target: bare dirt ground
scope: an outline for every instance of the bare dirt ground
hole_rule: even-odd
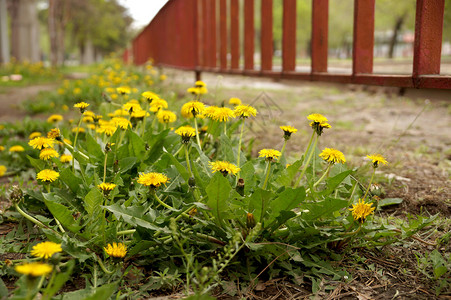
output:
[[[300,130],[287,144],[287,153],[294,159],[300,157],[305,148],[311,134],[306,115],[317,112],[327,116],[333,128],[324,133],[319,142],[319,148],[332,147],[342,151],[351,165],[360,166],[365,163],[364,158],[366,154],[379,152],[387,158],[389,165],[381,167],[376,179],[385,189],[385,197],[398,197],[404,200],[400,206],[389,208],[385,213],[404,216],[408,213],[428,215],[438,213],[446,217],[451,217],[451,91],[424,91],[406,90],[401,97],[397,88],[369,87],[289,81],[276,81],[235,76],[222,76],[204,73],[201,78],[208,84],[209,93],[204,102],[218,105],[232,97],[239,97],[244,103],[256,106],[260,114],[247,129],[246,140],[254,139],[253,154],[263,148],[281,148],[283,141],[279,125],[292,125]],[[416,262],[415,251],[428,252],[434,248],[413,243],[411,248],[397,247],[384,248],[382,252],[368,252],[363,249],[353,254],[362,257],[365,265],[354,274],[354,278],[350,283],[326,282],[323,290],[316,297],[332,299],[390,299],[394,298],[409,299],[436,299],[433,288],[415,266]],[[312,297],[310,283],[294,284],[283,278],[264,282],[253,291],[242,295],[248,299],[303,299]],[[0,122],[21,120],[26,114],[17,107],[20,102],[34,97],[39,91],[54,89],[54,84],[0,90]],[[167,87],[187,100],[185,89],[193,84],[194,73],[167,69],[163,71],[172,79],[166,83]],[[351,271],[355,266],[351,258],[340,262]],[[326,291],[326,286],[335,286],[334,292]],[[220,299],[237,299],[224,295],[218,295]],[[366,269],[367,265],[374,265],[374,270]]]

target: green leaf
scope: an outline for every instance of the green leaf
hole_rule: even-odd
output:
[[[160,227],[154,224],[151,219],[149,215],[143,215],[144,208],[140,206],[125,207],[116,203],[110,206],[106,206],[105,208],[114,214],[117,219],[121,218],[127,223],[133,226],[141,226],[141,227],[156,231],[160,230],[165,233],[169,233],[168,229]]]
[[[86,139],[85,142],[86,149],[89,154],[90,158],[94,156],[97,160],[102,161],[104,160],[104,152],[103,152],[101,147],[89,133],[86,133],[85,136]]]
[[[180,162],[170,153],[166,152],[165,155],[169,156],[173,164],[176,168],[184,180],[187,182],[190,176],[188,172],[184,166],[180,164]],[[182,151],[184,151],[183,149]]]
[[[264,190],[260,188],[258,188],[249,198],[249,207],[248,211],[254,214],[256,221],[263,223],[264,218],[266,213],[268,209],[268,204],[270,200],[270,199],[274,198],[275,195],[270,191]]]
[[[85,208],[89,215],[92,216],[94,213],[97,214],[100,212],[100,207],[103,201],[103,196],[99,189],[97,187],[93,187],[87,195],[86,195],[84,200]]]
[[[45,196],[47,198],[44,200],[47,207],[54,217],[59,220],[62,225],[67,228],[72,232],[77,233],[82,227],[83,226],[79,226],[77,221],[73,219],[72,213],[67,207],[59,203],[46,199],[49,197]]]
[[[7,299],[8,295],[8,290],[2,279],[0,277],[0,299]]]
[[[145,147],[145,142],[135,133],[129,129],[128,129],[127,133],[129,141],[129,147],[130,155],[132,155],[143,160],[146,152]]]
[[[403,202],[403,199],[401,198],[387,198],[383,199],[378,202],[378,206],[379,208],[387,206],[399,204]]]
[[[299,170],[302,165],[302,160],[295,161],[292,165],[287,168],[284,169],[276,179],[276,182],[281,185],[286,187],[291,186],[293,181],[298,173]]]
[[[346,176],[347,178],[352,171],[353,170],[347,170],[337,175],[326,180],[327,184],[327,189],[319,193],[321,195],[326,196],[333,192],[342,181],[345,180]]]
[[[66,168],[60,172],[60,180],[68,186],[73,193],[77,193],[80,189],[80,185],[84,183],[83,182],[82,179],[81,179],[74,174],[70,168]]]
[[[223,160],[227,161],[232,162],[236,161],[236,156],[234,153],[234,149],[233,149],[231,141],[229,137],[223,133],[222,133],[219,140],[220,144],[220,152],[219,150],[220,155],[218,156],[219,160]],[[222,128],[222,123],[221,126]]]
[[[58,272],[54,280],[52,285],[47,287],[43,295],[45,299],[51,299],[61,288],[69,279],[75,264],[75,260],[69,260],[66,265],[66,269],[67,268],[65,272]]]
[[[321,217],[328,215],[333,215],[334,212],[348,206],[348,200],[338,199],[328,197],[324,200],[313,203],[305,203],[304,208],[310,211],[307,213],[303,214],[302,218],[306,220],[315,220]]]
[[[281,213],[285,211],[290,211],[295,208],[299,206],[305,199],[306,194],[304,187],[300,187],[295,189],[289,188],[285,189],[277,198],[269,203],[268,207],[271,212],[268,220],[268,224],[271,224],[274,220],[278,218]],[[280,219],[277,226],[278,227],[281,225],[280,222],[285,222],[289,216],[295,217],[295,214],[284,214],[284,218]]]
[[[137,162],[137,158],[135,157],[127,157],[119,160],[119,169],[121,173],[124,173],[131,169],[136,163]]]
[[[219,172],[215,173],[210,182],[206,188],[206,192],[208,197],[207,204],[212,210],[211,211],[214,216],[219,224],[222,224],[222,220],[224,216],[224,213],[228,211],[229,209],[227,202],[230,192],[232,188],[228,180]]]
[[[31,164],[36,170],[38,172],[46,168],[46,165],[44,161],[39,159],[36,159],[28,155],[27,156],[27,157]]]
[[[434,273],[434,278],[437,279],[441,277],[443,275],[448,271],[448,268],[444,266],[438,266],[440,267],[435,267],[433,271]]]

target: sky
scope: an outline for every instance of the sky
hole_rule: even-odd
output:
[[[130,15],[134,20],[133,27],[138,29],[148,24],[157,13],[159,10],[168,0],[119,0],[118,2],[122,5],[128,9]]]

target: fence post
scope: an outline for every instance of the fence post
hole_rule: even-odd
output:
[[[228,65],[227,60],[228,47],[227,38],[227,4],[226,0],[220,0],[219,6],[220,16],[220,25],[219,23],[220,31],[220,66],[222,70],[226,70]]]
[[[296,63],[296,0],[283,0],[283,25],[282,48],[282,71],[294,71]]]
[[[374,31],[375,5],[375,0],[355,0],[354,5],[354,28],[353,51],[353,65],[352,72],[353,74],[366,73],[371,74],[373,71]]]
[[[230,5],[230,19],[231,41],[231,69],[238,69],[239,67],[240,53],[239,46],[240,48],[239,31],[239,5],[238,0],[231,0]]]
[[[244,31],[245,29],[244,36],[244,68],[247,70],[254,70],[254,54],[255,50],[254,43],[255,30],[254,19],[254,0],[245,0],[244,5]]]
[[[272,71],[273,42],[273,0],[262,0],[261,5],[261,21],[262,19],[261,26],[261,71]]]
[[[443,21],[445,0],[417,0],[416,10],[415,31],[414,51],[413,70],[413,78],[421,76],[419,75],[432,74],[440,74],[441,50],[442,43]]]
[[[312,20],[311,53],[311,72],[314,73],[323,72],[327,72],[328,56],[328,20],[329,0],[312,0]]]

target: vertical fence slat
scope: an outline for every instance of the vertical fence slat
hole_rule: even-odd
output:
[[[227,69],[227,54],[228,50],[227,35],[227,4],[226,0],[220,0],[219,6],[220,16],[220,25],[219,23],[220,31],[220,65],[221,69]]]
[[[282,48],[282,71],[294,71],[296,63],[296,0],[283,0],[283,25]]]
[[[239,47],[240,43],[239,36],[239,5],[238,0],[231,0],[230,5],[230,16],[231,24],[230,22],[231,38],[231,69],[238,69],[239,67],[240,52]]]
[[[353,74],[364,73],[373,73],[374,30],[375,10],[375,0],[355,0],[354,5],[354,28],[353,51]]]
[[[263,71],[272,70],[273,43],[273,0],[262,0],[261,5],[261,70]]]
[[[202,0],[202,4],[201,9],[200,18],[199,18],[201,26],[201,42],[202,48],[201,46],[200,61],[200,65],[204,67],[208,66],[209,57],[208,44],[209,41],[208,36],[209,32],[207,19],[206,16],[207,9],[208,3],[211,0]]]
[[[254,42],[255,31],[254,18],[254,0],[245,0],[244,5],[244,31],[245,29],[244,36],[244,67],[246,70],[250,70],[254,69],[254,53],[255,49]]]
[[[417,0],[416,10],[415,33],[414,51],[413,70],[413,76],[416,77],[426,74],[440,74],[441,50],[442,43],[443,21],[445,0]]]
[[[327,72],[328,56],[328,22],[329,0],[313,0],[312,7],[312,15],[311,50],[311,67],[312,73],[323,72]]]
[[[216,68],[217,64],[217,23],[216,4],[216,0],[212,1],[211,2],[210,15],[210,19],[211,35],[210,33],[211,41],[211,46],[210,53],[211,51],[210,57],[211,61],[210,66],[214,68]]]

